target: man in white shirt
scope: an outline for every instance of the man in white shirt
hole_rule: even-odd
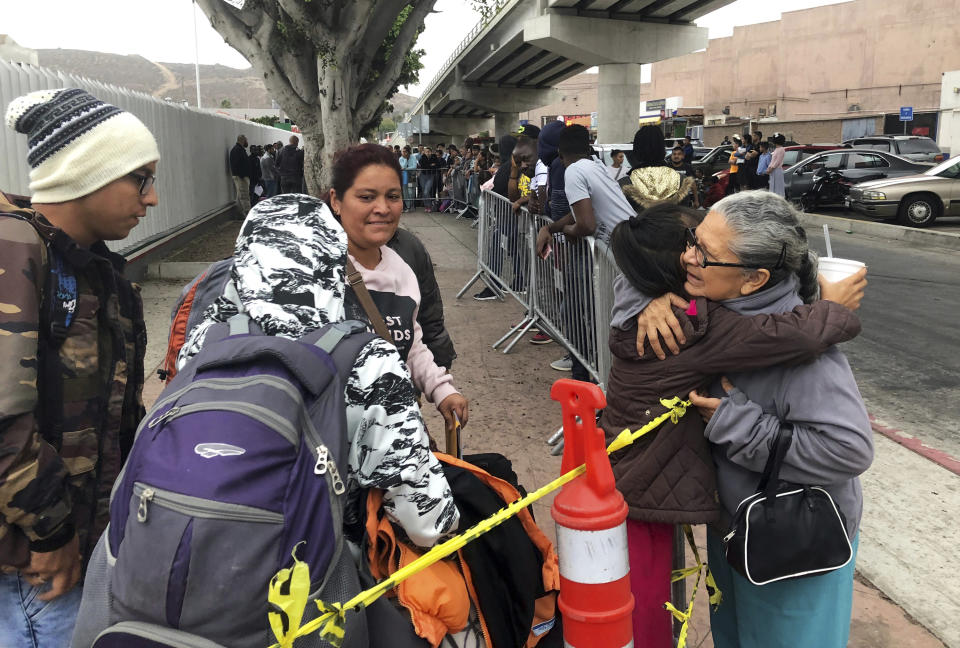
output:
[[[594,156],[587,129],[580,125],[571,125],[561,131],[558,146],[559,155],[566,168],[564,175],[565,194],[571,210],[569,214],[539,231],[536,245],[537,253],[544,258],[554,234],[561,232],[571,239],[585,238],[592,235],[606,243],[614,227],[619,223],[636,215],[619,186],[610,176],[602,162]],[[583,287],[592,285],[591,275],[592,271],[588,256],[579,254],[574,247],[566,258],[567,264],[563,271],[563,297],[561,333],[573,341],[595,338],[592,293]],[[572,356],[568,363],[563,360],[552,363],[553,369],[564,370],[569,365],[574,380],[590,381],[591,377],[585,366]]]

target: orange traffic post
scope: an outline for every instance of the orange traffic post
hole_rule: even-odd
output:
[[[561,472],[568,472],[585,462],[586,475],[565,485],[554,501],[551,512],[556,524],[561,586],[558,604],[562,614],[565,645],[573,648],[623,648],[633,646],[632,625],[633,596],[630,589],[626,521],[628,508],[621,494],[616,490],[614,477],[606,451],[604,433],[596,427],[596,411],[606,406],[605,396],[597,385],[562,378],[552,386],[551,399],[561,402],[565,445]]]

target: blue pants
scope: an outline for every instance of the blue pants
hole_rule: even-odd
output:
[[[65,648],[69,646],[81,600],[82,588],[79,584],[69,592],[49,602],[40,601],[35,597],[50,586],[33,587],[24,580],[18,572],[10,573],[0,573],[0,646],[23,648]]]
[[[730,567],[726,560],[721,537],[708,529],[707,540],[708,562],[722,595],[722,601],[716,612],[711,609],[711,630],[715,648],[846,648],[848,640],[852,608],[853,582],[859,534],[853,540],[854,557],[846,567],[818,576],[782,581],[760,586],[754,585]]]

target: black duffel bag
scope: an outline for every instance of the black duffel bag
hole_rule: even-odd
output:
[[[791,426],[783,426],[777,434],[756,493],[739,503],[730,531],[724,538],[726,558],[733,568],[756,586],[782,580],[817,575],[838,569],[848,564],[854,554],[847,534],[845,518],[828,492],[820,486],[799,485],[780,481],[779,472],[793,438]]]

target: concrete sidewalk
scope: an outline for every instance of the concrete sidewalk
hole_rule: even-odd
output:
[[[876,437],[876,462],[863,479],[866,503],[861,535],[850,644],[859,648],[933,648],[947,645],[960,648],[960,584],[956,581],[960,487],[960,478],[885,438]],[[548,398],[551,384],[565,375],[550,369],[549,363],[564,354],[556,344],[535,346],[522,342],[507,356],[489,346],[523,317],[522,309],[514,302],[476,302],[469,297],[483,287],[479,283],[459,301],[454,296],[476,271],[476,231],[470,228],[470,221],[456,221],[451,215],[414,213],[404,215],[402,225],[420,236],[431,253],[444,301],[447,324],[460,355],[452,368],[455,384],[471,402],[470,424],[464,430],[464,452],[500,452],[511,459],[521,482],[531,491],[559,475],[560,459],[549,456],[544,440],[560,423],[559,406]],[[148,280],[143,287],[149,338],[147,367],[156,367],[163,358],[171,308],[184,282]],[[174,254],[175,262],[213,261],[230,251],[240,223],[232,223],[191,244],[189,253]],[[709,633],[706,598],[701,585],[688,646],[713,646]],[[549,536],[555,535],[549,515],[550,497],[534,506],[535,515]],[[442,418],[428,403],[423,414],[435,437],[442,436]],[[152,402],[162,387],[158,380],[148,376],[146,394]],[[160,266],[158,276],[176,276],[177,266]],[[703,558],[706,554],[702,529],[696,534]],[[912,618],[920,619],[939,639]]]

